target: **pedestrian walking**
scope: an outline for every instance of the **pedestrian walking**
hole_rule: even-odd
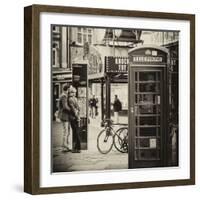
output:
[[[74,149],[73,147],[72,153],[80,153],[81,146],[80,133],[80,114],[79,116],[80,109],[76,96],[76,89],[74,87],[70,87],[69,90],[68,96],[69,95],[68,99],[68,103],[70,108],[69,119],[71,126],[75,142]]]
[[[70,151],[69,146],[70,126],[69,128],[69,116],[70,108],[68,104],[68,90],[70,86],[67,84],[63,86],[63,92],[60,97],[59,99],[58,112],[58,116],[62,124],[63,129],[62,142],[62,150],[66,152],[69,151]]]
[[[121,102],[118,97],[119,96],[115,95],[114,104],[113,102],[114,115],[115,123],[119,123],[119,111],[123,110],[122,109],[122,105]]]
[[[97,101],[95,97],[95,95],[93,95],[93,97],[89,100],[89,104],[91,109],[91,117],[94,118],[95,118],[96,114],[97,105]]]
[[[95,110],[95,116],[98,116],[98,105],[99,101],[97,97],[96,99],[96,103]]]

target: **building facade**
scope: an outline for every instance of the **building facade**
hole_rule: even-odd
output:
[[[84,48],[83,47],[85,43],[89,43],[91,45],[93,42],[93,29],[89,28],[75,27],[59,26],[53,25],[52,28],[51,26],[52,30],[51,55],[52,83],[52,88],[53,98],[52,96],[53,105],[52,114],[55,120],[55,118],[54,114],[58,108],[57,109],[57,104],[60,94],[61,94],[63,85],[67,83],[71,83],[72,81],[72,63],[83,58],[83,52]]]
[[[174,70],[177,72],[178,61],[177,56],[173,55],[177,52],[178,44],[178,39],[179,33],[177,32],[142,31],[125,29],[123,31],[120,29],[105,29],[97,28],[79,27],[57,26],[52,26],[52,81],[53,85],[52,86],[54,107],[53,112],[56,112],[56,103],[62,90],[62,86],[67,82],[72,82],[72,63],[80,62],[87,59],[90,63],[89,68],[90,77],[94,77],[89,82],[89,96],[96,95],[99,99],[100,83],[100,79],[104,77],[105,65],[105,56],[122,57],[128,57],[128,52],[131,48],[145,44],[148,44],[162,46],[166,46],[170,51],[171,67],[174,62],[174,69],[171,68],[173,73],[172,77],[175,76]],[[112,86],[111,102],[113,102],[114,95],[117,94],[122,101],[124,110],[128,110],[128,102],[127,98],[128,94],[127,84],[123,84],[115,82]],[[120,87],[125,93],[118,93]],[[98,69],[101,64],[102,70]],[[91,73],[96,74],[96,76],[92,76]],[[173,87],[170,92],[174,91]],[[101,71],[103,73],[97,73]],[[171,103],[174,100],[170,100]]]

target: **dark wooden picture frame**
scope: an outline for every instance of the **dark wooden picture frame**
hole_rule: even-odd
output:
[[[54,193],[75,192],[92,191],[105,190],[138,188],[157,187],[165,186],[188,185],[195,184],[195,16],[191,14],[185,14],[138,11],[117,10],[90,8],[69,7],[42,5],[33,5],[24,8],[24,191],[31,194],[41,194]],[[39,50],[40,40],[40,12],[55,13],[66,14],[64,13],[93,15],[106,16],[110,16],[133,17],[157,19],[180,20],[187,20],[190,24],[190,134],[190,177],[187,179],[140,182],[103,184],[90,185],[47,187],[40,187],[40,54]]]

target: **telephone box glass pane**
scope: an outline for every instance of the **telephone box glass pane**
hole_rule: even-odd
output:
[[[136,94],[135,97],[135,104],[141,104],[139,105],[148,104],[155,104],[159,105],[160,103],[160,94]]]
[[[160,106],[158,105],[153,105],[145,104],[147,105],[143,105],[135,106],[135,110],[136,114],[158,114],[160,113]]]
[[[140,150],[140,154],[139,157],[140,155],[140,160],[155,160],[159,159],[159,152],[155,149],[149,149],[151,150],[143,149],[145,150]]]
[[[155,126],[160,124],[160,117],[154,116],[148,117],[150,116],[147,116],[143,117],[137,117],[140,119],[136,121],[136,127],[138,125],[143,126],[148,125],[146,126],[151,125],[155,125]]]
[[[139,75],[139,81],[155,81],[160,80],[160,73],[158,72],[150,72],[146,71],[148,72],[140,72]]]
[[[139,91],[135,90],[138,92],[155,92],[156,93],[160,91],[160,88],[158,83],[140,83],[139,86]]]
[[[154,136],[159,135],[159,128],[157,127],[140,127],[140,136],[148,136],[146,137],[150,136]]]

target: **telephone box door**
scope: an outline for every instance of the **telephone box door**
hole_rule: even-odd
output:
[[[132,67],[130,70],[130,76],[131,78],[129,86],[129,102],[130,100],[129,107],[130,107],[129,116],[129,168],[148,167],[155,167],[163,166],[165,161],[165,137],[166,133],[165,128],[165,104],[164,106],[165,98],[165,86],[164,84],[165,68],[159,67],[143,67]]]

